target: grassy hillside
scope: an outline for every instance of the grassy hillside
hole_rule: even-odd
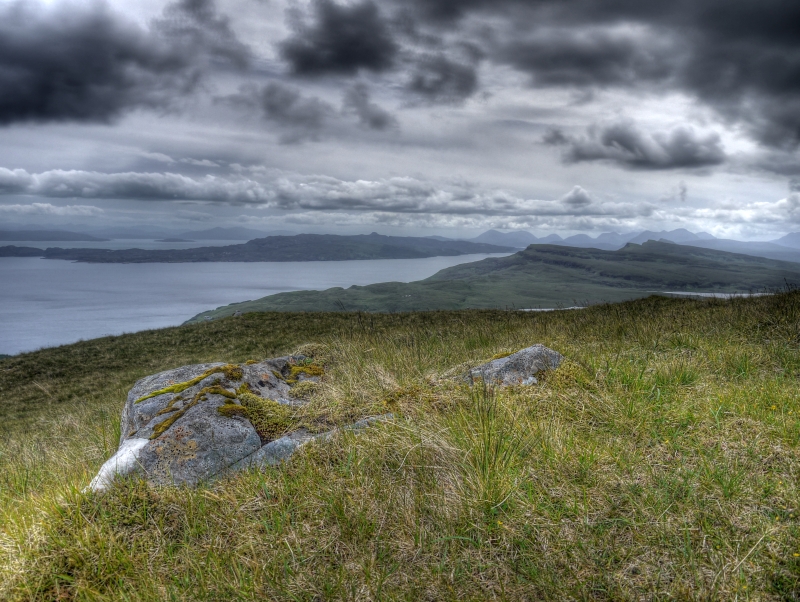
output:
[[[238,311],[371,311],[382,312],[477,308],[526,308],[570,306],[579,304],[620,301],[649,295],[654,291],[743,292],[783,287],[787,282],[800,286],[800,265],[744,255],[652,241],[614,251],[574,248],[550,245],[533,245],[516,254],[501,258],[491,258],[448,268],[425,280],[409,283],[392,282],[319,291],[301,291],[276,294],[253,301],[234,304],[199,314],[192,321],[229,316]]]
[[[800,524],[797,491],[800,484],[800,400],[796,391],[800,369],[800,292],[769,297],[705,301],[653,298],[577,311],[547,313],[472,311],[401,314],[247,314],[241,318],[94,340],[5,359],[0,371],[0,600],[484,600],[644,599],[795,600],[800,594]],[[80,492],[116,446],[124,394],[139,376],[190,362],[257,359],[290,351],[311,342],[325,358],[327,375],[310,404],[343,422],[358,414],[394,411],[397,421],[307,447],[285,467],[248,473],[193,490],[145,487],[134,482],[121,483],[105,496]],[[561,351],[570,361],[538,385],[499,391],[471,390],[451,378],[472,364],[538,342]]]

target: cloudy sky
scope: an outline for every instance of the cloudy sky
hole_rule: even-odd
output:
[[[788,0],[182,0],[170,3],[157,0],[0,0],[0,225],[160,225],[191,229],[237,225],[266,229],[463,236],[490,228],[566,233],[685,228],[733,238],[770,239],[800,228],[800,1]]]

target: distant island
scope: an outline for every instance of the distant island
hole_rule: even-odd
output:
[[[31,242],[41,241],[62,242],[105,242],[110,239],[97,237],[86,234],[67,231],[55,230],[0,230],[0,241],[8,241]]]
[[[93,263],[175,263],[198,262],[260,262],[327,261],[390,259],[406,259],[488,253],[509,253],[515,249],[509,247],[464,241],[450,240],[443,241],[429,238],[385,236],[373,233],[369,235],[348,236],[304,234],[292,236],[273,236],[252,240],[243,244],[185,249],[152,250],[134,249],[115,250],[78,248],[66,249],[56,247],[44,249],[10,246],[0,247],[0,257],[39,257]]]
[[[650,241],[640,244],[631,243],[616,251],[548,245],[533,245],[513,255],[457,265],[440,271],[427,279],[409,283],[391,282],[318,291],[300,291],[281,293],[250,301],[230,305],[196,315],[190,322],[256,311],[351,311],[392,312],[478,308],[553,308],[593,302],[614,302],[643,297],[659,291],[742,292],[782,288],[787,283],[800,286],[800,264],[665,242]]]

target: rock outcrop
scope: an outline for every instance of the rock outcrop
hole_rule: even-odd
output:
[[[504,386],[521,384],[526,385],[534,384],[538,382],[535,375],[541,371],[558,368],[564,358],[561,354],[541,344],[537,344],[504,357],[498,358],[470,370],[467,379],[472,382],[480,379],[487,384]]]
[[[299,446],[314,437],[300,429],[288,437],[276,438],[290,427],[291,406],[304,403],[290,396],[291,389],[299,383],[318,380],[324,369],[303,356],[288,356],[238,365],[216,363],[185,366],[143,378],[130,391],[122,413],[120,445],[115,455],[104,464],[89,486],[93,490],[106,489],[117,475],[139,474],[150,483],[157,485],[172,484],[193,486],[235,466],[244,467],[255,463],[270,464],[284,459]],[[292,444],[277,444],[284,439]]]
[[[163,372],[140,379],[129,392],[122,414],[120,443],[117,452],[102,467],[88,488],[95,491],[105,490],[117,476],[138,475],[153,485],[185,485],[190,486],[244,469],[277,464],[287,459],[301,446],[314,439],[330,437],[336,429],[319,434],[312,433],[294,421],[292,407],[306,403],[301,397],[324,373],[324,368],[302,354],[237,365],[217,363],[191,365]],[[559,353],[541,345],[535,345],[507,356],[495,359],[471,370],[466,380],[500,386],[536,383],[539,371],[558,368],[564,358]],[[391,414],[359,420],[346,428],[358,430],[376,421],[391,418]]]

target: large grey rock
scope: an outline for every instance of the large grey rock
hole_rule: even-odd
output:
[[[225,364],[197,364],[166,371],[139,380],[129,392],[122,414],[120,446],[116,454],[105,463],[90,485],[93,490],[106,489],[116,476],[138,474],[154,485],[174,484],[194,486],[259,450],[264,443],[248,419],[240,415],[225,416],[217,410],[227,404],[238,404],[234,392],[245,382],[256,395],[285,404],[299,403],[288,396],[290,388],[285,379],[289,375],[292,365],[305,358],[288,356],[257,363],[237,366],[239,372],[219,371]],[[187,382],[192,384],[180,391],[163,391],[171,387],[183,388]]]
[[[305,403],[289,396],[290,387],[286,379],[292,375],[292,366],[305,359],[301,356],[286,356],[257,363],[234,366],[219,363],[190,365],[139,379],[129,393],[122,413],[120,445],[115,455],[104,464],[89,486],[91,490],[100,491],[109,487],[117,476],[137,475],[154,485],[192,485],[247,468],[274,465],[288,459],[300,447],[311,440],[330,437],[336,430],[316,435],[300,429],[274,441],[263,441],[246,416],[217,410],[224,406],[239,406],[237,389],[246,383],[250,393],[287,405]],[[359,430],[378,420],[384,420],[391,415],[363,419],[346,428]],[[295,372],[296,382],[319,379],[314,375]]]
[[[496,359],[472,369],[467,378],[473,382],[478,379],[482,379],[486,384],[506,386],[521,384],[525,385],[534,384],[538,382],[535,376],[540,371],[557,368],[564,358],[561,354],[540,344],[536,344],[503,358]]]

